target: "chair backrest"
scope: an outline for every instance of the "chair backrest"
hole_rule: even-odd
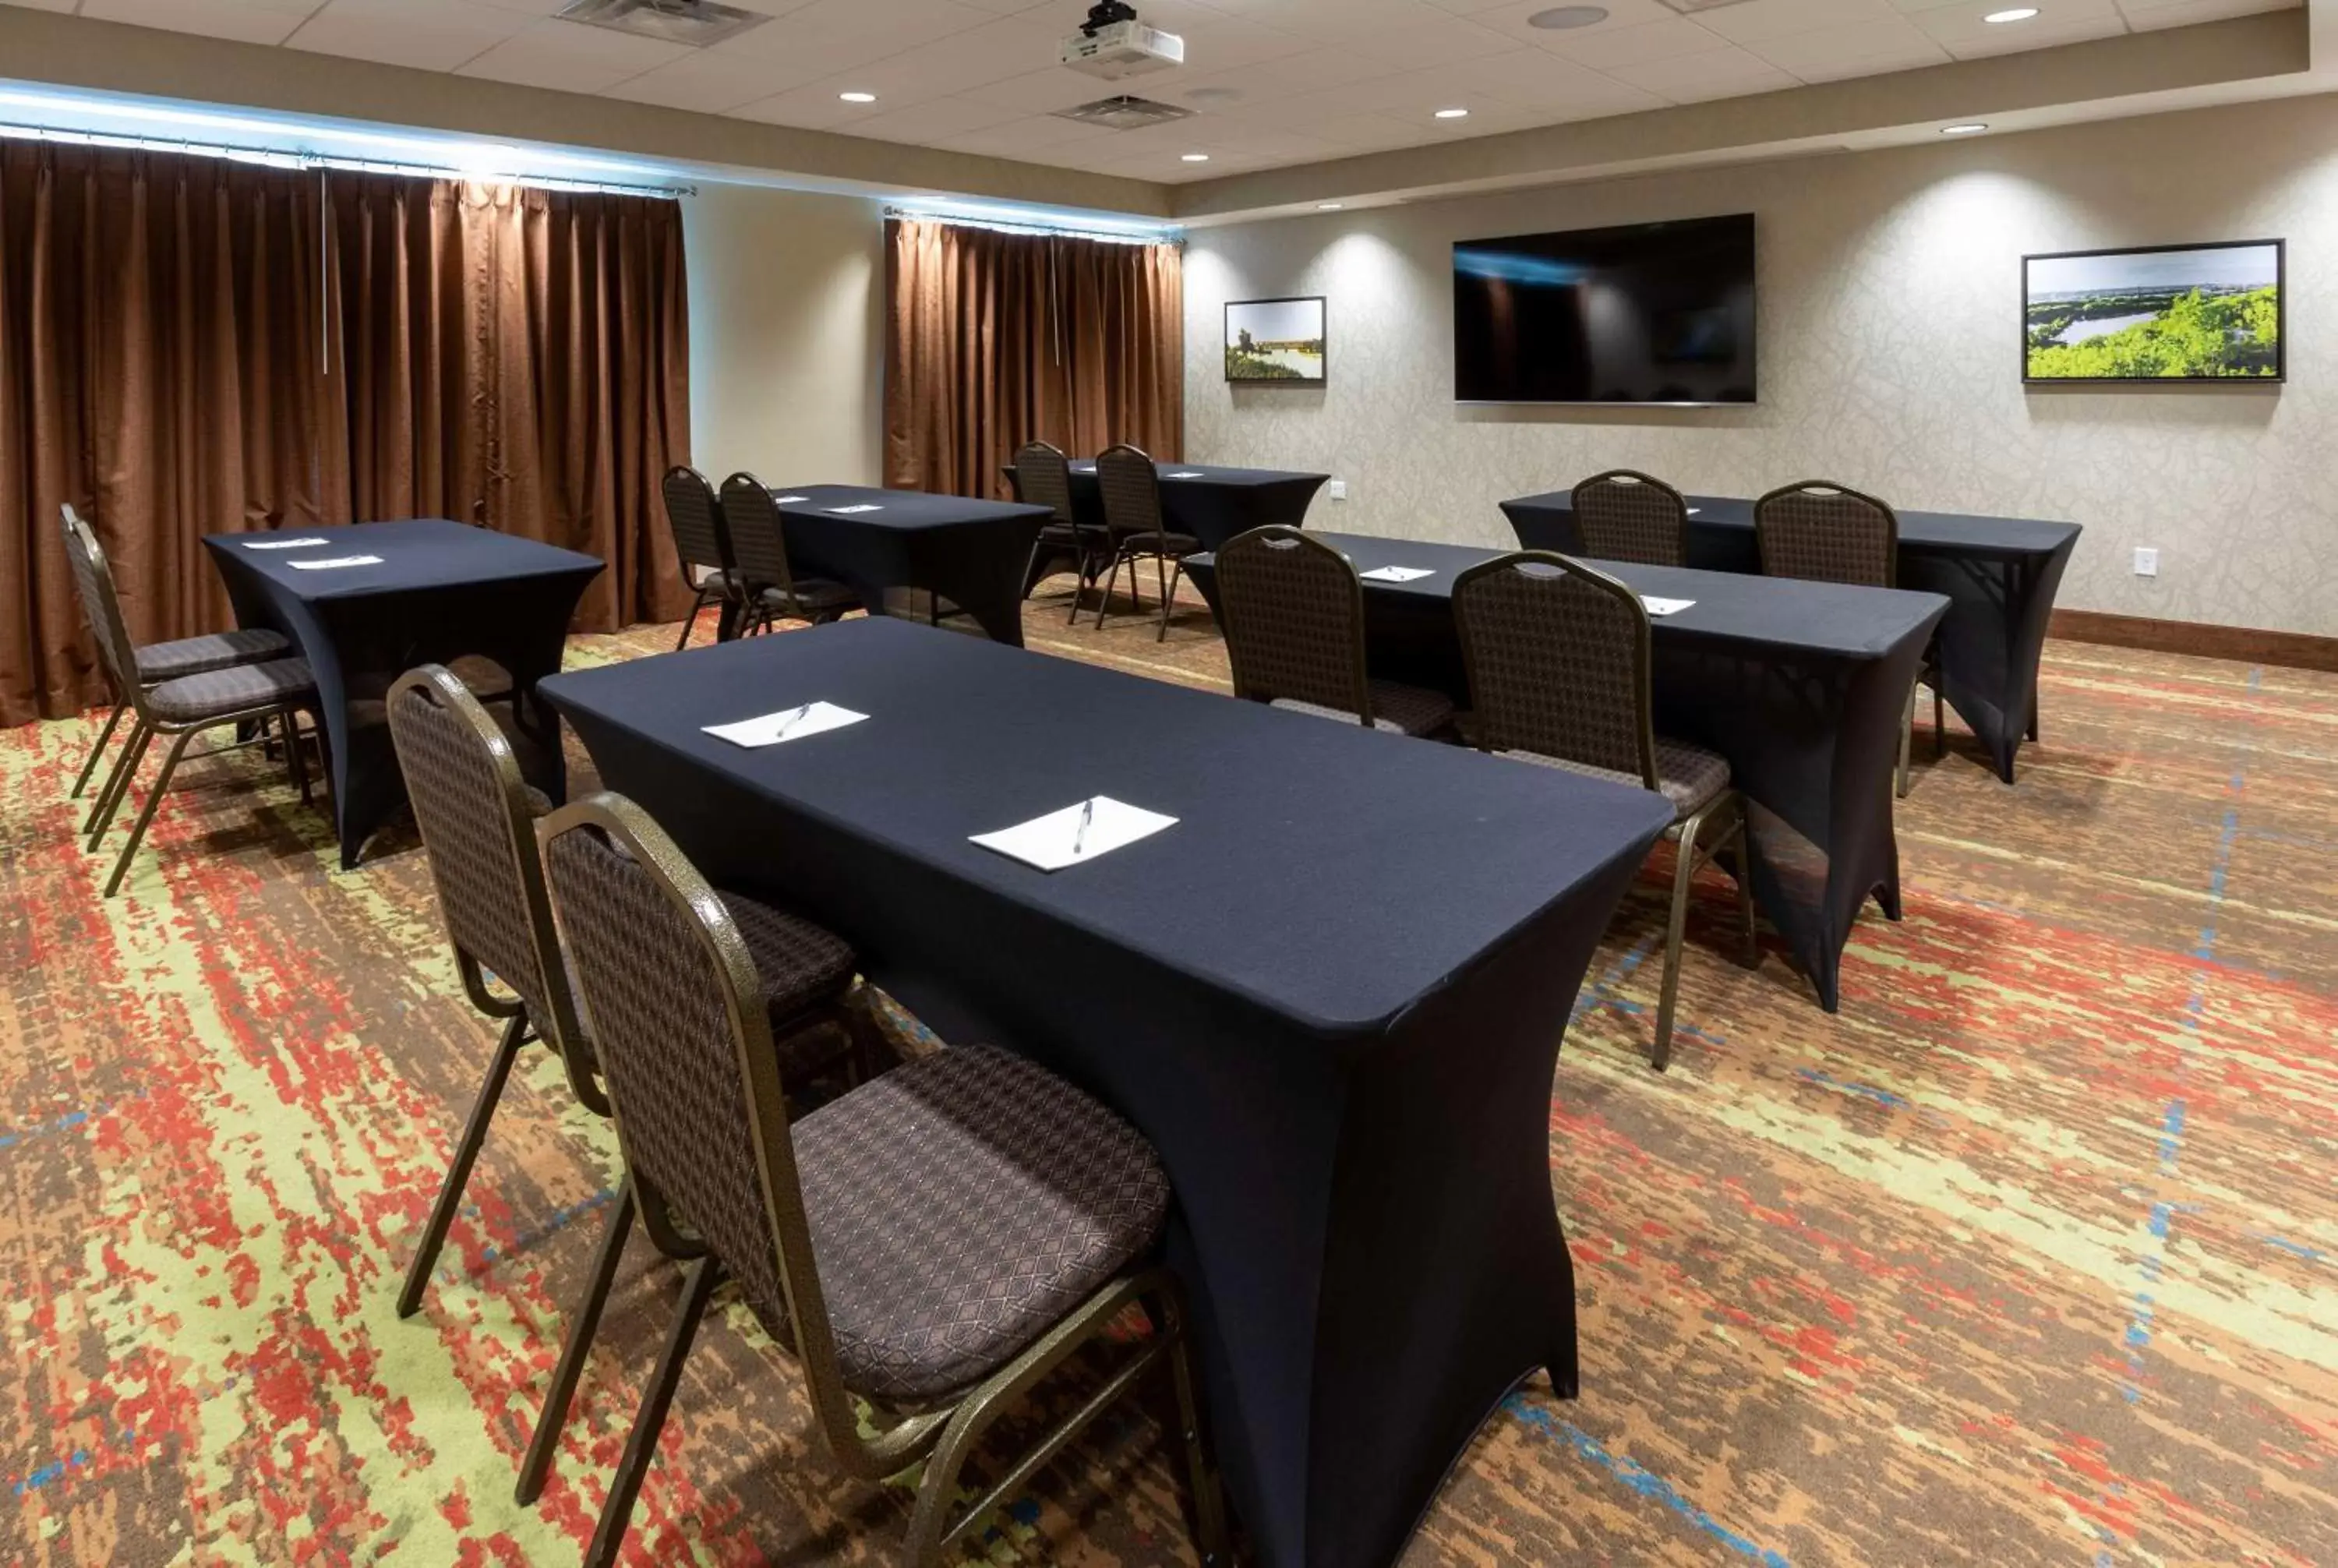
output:
[[[721,505],[737,569],[749,583],[758,586],[777,586],[792,597],[793,581],[785,544],[783,517],[768,487],[753,475],[743,472],[728,476],[721,490]]]
[[[1805,481],[1773,491],[1757,500],[1754,516],[1763,573],[1776,576],[1883,587],[1895,586],[1899,539],[1895,512],[1882,501],[1827,481]]]
[[[624,1154],[653,1236],[673,1236],[683,1220],[741,1285],[771,1332],[792,1338],[802,1357],[814,1406],[836,1452],[849,1455],[857,1445],[855,1418],[837,1369],[833,1332],[818,1277],[775,1050],[752,957],[725,906],[676,845],[636,804],[604,793],[556,812],[540,825],[551,898],[571,946],[576,978],[607,1081]]]
[[[661,485],[674,545],[686,578],[698,569],[729,569],[733,564],[714,489],[707,477],[689,466],[678,466],[669,469]]]
[[[93,636],[102,665],[119,699],[131,704],[141,719],[146,717],[143,691],[137,678],[136,648],[128,632],[107,558],[93,530],[69,503],[60,506],[69,563],[84,612]]]
[[[487,992],[484,970],[514,990],[538,1029],[562,1055],[575,1092],[592,1110],[607,1114],[607,1102],[594,1078],[554,927],[525,783],[510,740],[460,679],[441,665],[427,664],[408,672],[392,686],[388,700],[388,723],[459,971],[475,1004],[492,1015],[507,1015],[510,1006]]]
[[[1125,443],[1109,447],[1096,458],[1096,471],[1106,526],[1115,537],[1161,531],[1163,523],[1157,468],[1150,456],[1140,448]]]
[[[1688,511],[1682,494],[1665,482],[1636,471],[1618,469],[1595,475],[1579,483],[1572,492],[1573,512],[1585,554],[1595,558],[1675,566],[1688,564]]]
[[[1579,562],[1548,552],[1523,552],[1484,563],[1462,573],[1453,583],[1452,603],[1481,750],[1491,751],[1522,750],[1639,779],[1646,789],[1657,789],[1653,729],[1650,623],[1645,606],[1629,586]]]
[[[1054,513],[1056,522],[1067,524],[1076,521],[1066,456],[1060,449],[1044,441],[1033,441],[1018,450],[1015,458],[1016,486],[1021,500],[1028,505],[1048,506]]]
[[[1219,612],[1228,649],[1236,696],[1262,702],[1292,701],[1356,715],[1361,724],[1371,724],[1362,586],[1352,564],[1336,549],[1292,527],[1272,524],[1240,534],[1215,552]]]

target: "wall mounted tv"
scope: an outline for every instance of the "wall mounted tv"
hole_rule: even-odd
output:
[[[1751,404],[1756,399],[1754,217],[1750,214],[1459,242],[1454,247],[1455,397],[1463,403],[1606,403],[1695,406]]]

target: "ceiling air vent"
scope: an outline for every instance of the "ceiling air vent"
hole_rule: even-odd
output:
[[[763,24],[770,16],[707,0],[574,0],[557,13],[557,18],[698,48],[718,44]]]
[[[1174,122],[1193,116],[1194,110],[1129,95],[1118,95],[1054,113],[1054,117],[1114,130],[1130,130]]]

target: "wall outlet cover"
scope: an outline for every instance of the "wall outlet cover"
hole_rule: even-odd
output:
[[[1345,501],[1348,497],[1348,487],[1345,481],[1335,479],[1329,482],[1328,494],[1331,499],[1336,501]]]
[[[2156,547],[2137,547],[2134,553],[2134,573],[2139,576],[2153,577],[2158,575],[2159,552]]]

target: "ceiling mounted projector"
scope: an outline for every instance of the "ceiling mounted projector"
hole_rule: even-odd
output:
[[[1141,23],[1134,7],[1124,0],[1097,0],[1079,31],[1065,41],[1060,58],[1064,65],[1105,80],[1116,80],[1176,67],[1184,63],[1184,46],[1181,37]]]

